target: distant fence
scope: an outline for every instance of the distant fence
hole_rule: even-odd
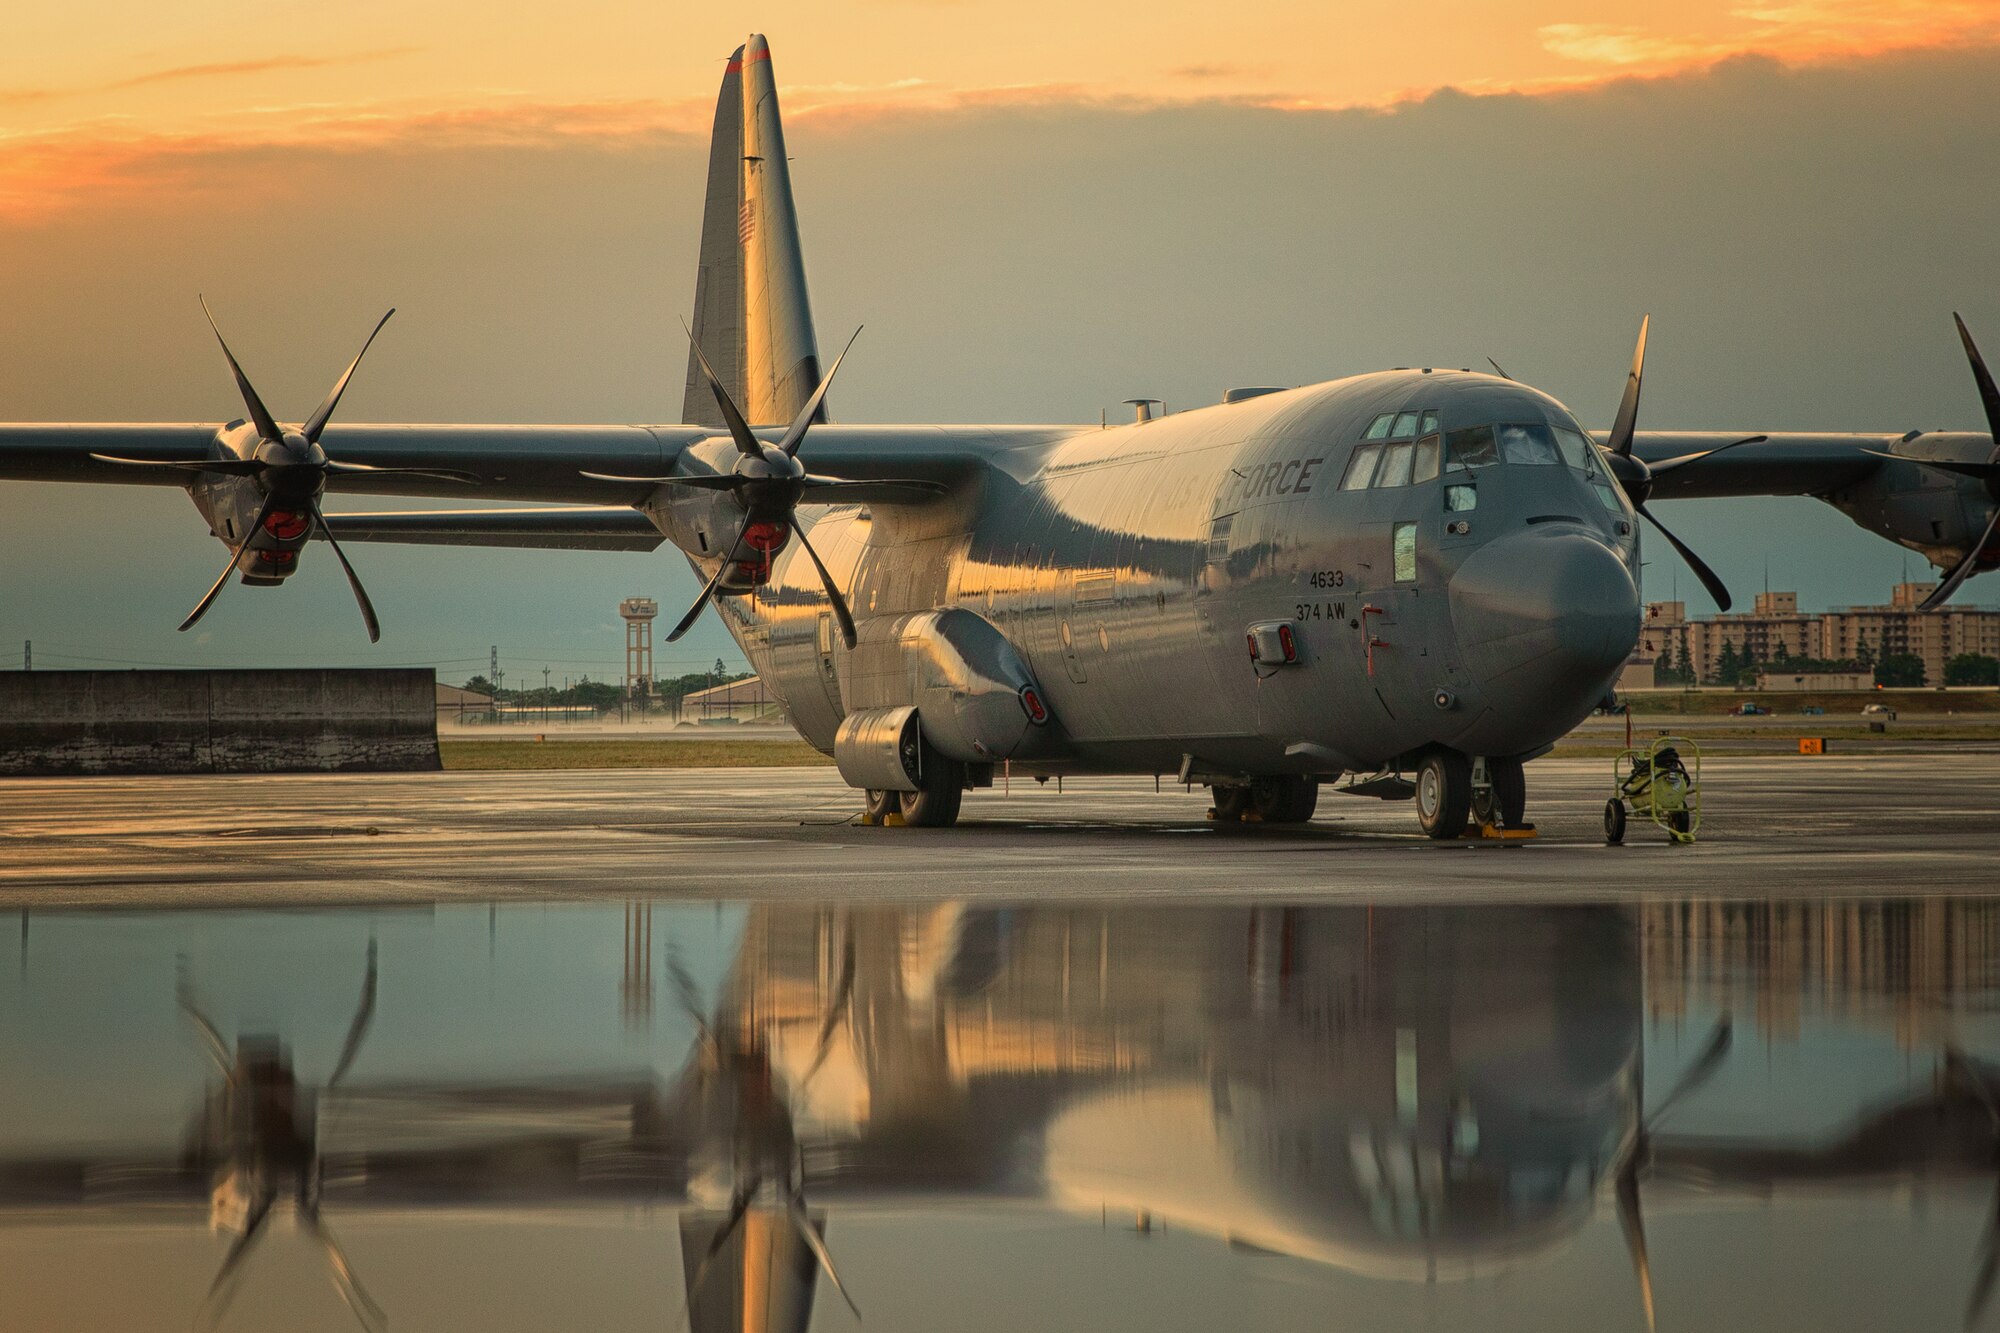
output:
[[[302,771],[410,771],[438,769],[435,673],[428,669],[306,669],[302,670],[238,670],[28,671],[0,673],[0,775],[25,776],[162,773],[248,773]]]

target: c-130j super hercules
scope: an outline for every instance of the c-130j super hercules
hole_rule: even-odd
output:
[[[915,825],[952,824],[966,789],[989,786],[996,772],[1161,774],[1213,787],[1218,816],[1293,823],[1311,818],[1319,786],[1346,774],[1385,775],[1366,792],[1410,796],[1431,837],[1459,837],[1469,820],[1518,827],[1527,803],[1523,767],[1605,700],[1640,631],[1638,519],[1652,520],[1726,610],[1721,580],[1647,512],[1648,498],[1810,493],[1949,571],[1932,604],[1999,559],[2000,467],[1990,435],[1638,433],[1645,325],[1612,429],[1593,438],[1556,399],[1502,376],[1433,369],[1385,371],[1290,390],[1234,390],[1221,405],[1116,426],[832,426],[817,352],[767,42],[754,35],[727,65],[714,123],[683,426],[328,425],[349,371],[298,429],[280,426],[230,356],[249,418],[221,425],[0,425],[0,478],[183,485],[231,557],[184,629],[230,581],[282,583],[314,536],[334,547],[375,639],[375,612],[335,539],[649,550],[665,538],[685,553],[705,585],[671,640],[711,603],[797,728],[881,814]],[[465,496],[562,503],[562,507],[322,516],[325,490]],[[2000,434],[2000,394],[1960,324],[1989,424]]]

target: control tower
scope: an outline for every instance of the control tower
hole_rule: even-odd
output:
[[[652,623],[658,613],[658,602],[653,598],[634,597],[620,602],[619,611],[626,624],[626,656],[624,688],[628,701],[638,703],[649,702],[653,691],[654,675],[652,640]]]

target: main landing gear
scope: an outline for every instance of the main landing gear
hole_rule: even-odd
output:
[[[897,823],[912,827],[949,827],[959,818],[967,776],[965,765],[945,758],[925,743],[920,768],[919,787],[913,791],[887,791],[870,789],[865,793],[864,822],[871,825]]]
[[[1247,786],[1217,786],[1213,788],[1213,820],[1223,823],[1252,822],[1272,824],[1298,824],[1310,821],[1316,808],[1319,785],[1310,779],[1294,776],[1255,779]]]
[[[1524,766],[1518,759],[1487,758],[1477,761],[1455,751],[1435,750],[1425,756],[1417,769],[1414,795],[1420,827],[1432,840],[1454,840],[1475,832],[1480,836],[1521,836],[1533,833],[1525,819],[1526,789]]]

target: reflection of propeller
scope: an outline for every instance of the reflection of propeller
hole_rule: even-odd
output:
[[[1996,1180],[1995,1189],[1977,1251],[1979,1265],[1968,1297],[1964,1326],[1969,1330],[1978,1322],[1992,1295],[1996,1277],[2000,1277],[2000,1180]],[[2000,1143],[2000,1108],[1986,1079],[1956,1045],[1947,1045],[1941,1077],[1944,1081],[1965,1083],[1985,1110],[1996,1137]]]
[[[361,1285],[352,1264],[324,1222],[321,1207],[323,1167],[318,1148],[318,1130],[304,1105],[294,1072],[282,1055],[259,1057],[239,1049],[233,1054],[215,1027],[196,1004],[183,957],[177,984],[177,1001],[203,1040],[204,1049],[224,1079],[220,1122],[229,1137],[224,1147],[222,1189],[249,1194],[242,1231],[229,1247],[204,1299],[197,1323],[213,1328],[233,1300],[246,1258],[264,1235],[283,1182],[293,1187],[299,1224],[324,1250],[333,1283],[361,1325],[371,1333],[387,1327],[387,1316]],[[373,1021],[378,979],[376,942],[371,938],[362,992],[337,1062],[323,1090],[330,1091],[350,1069]]]
[[[800,503],[841,503],[848,493],[893,487],[921,494],[938,494],[947,489],[939,483],[917,480],[853,481],[809,474],[797,458],[807,433],[819,416],[829,386],[858,333],[858,328],[775,446],[757,438],[689,332],[697,360],[720,409],[739,455],[731,473],[718,475],[637,477],[584,472],[592,480],[674,486],[730,492],[744,511],[744,518],[715,574],[708,580],[691,608],[666,638],[674,643],[693,625],[746,545],[764,566],[794,535],[818,572],[847,647],[853,648],[858,636],[844,595],[794,517]]]
[[[368,347],[395,311],[383,315],[361,350],[310,417],[296,430],[286,430],[276,422],[228,347],[204,301],[202,307],[218,339],[258,437],[253,457],[148,461],[93,453],[96,460],[120,465],[175,469],[191,473],[254,479],[265,496],[256,517],[232,551],[227,567],[179,628],[185,632],[205,614],[242,561],[259,531],[286,542],[317,529],[338,558],[368,627],[371,642],[380,641],[379,622],[364,589],[320,512],[319,499],[329,475],[410,476],[469,483],[479,480],[470,473],[436,469],[375,466],[331,460],[320,446],[321,436]]]
[[[1615,1187],[1618,1218],[1638,1284],[1648,1330],[1655,1328],[1653,1284],[1643,1224],[1638,1175],[1650,1163],[1652,1130],[1680,1102],[1704,1085],[1719,1069],[1732,1046],[1733,1020],[1726,1011],[1718,1020],[1710,1036],[1698,1056],[1651,1115],[1645,1115],[1642,1081],[1638,1093],[1638,1108],[1641,1119],[1632,1144],[1618,1172]]]
[[[1722,611],[1729,611],[1733,599],[1718,576],[1647,508],[1655,477],[1743,444],[1760,442],[1768,438],[1758,434],[1714,449],[1683,456],[1650,466],[1633,453],[1633,448],[1650,316],[1643,319],[1625,389],[1605,448],[1611,471],[1633,504],[1635,511],[1662,534],[1692,569]]]
[[[1979,558],[2000,530],[2000,392],[1962,318],[1955,312],[1953,318],[1970,365],[1995,449],[1987,462],[1903,458],[1897,454],[1868,451],[1884,458],[1919,462],[1925,467],[1982,480],[1996,506],[1978,540],[1973,542],[1934,592],[1918,608],[1927,611],[1941,607],[1976,570]]]
[[[713,1264],[739,1230],[768,1178],[779,1193],[779,1209],[858,1320],[861,1314],[838,1273],[829,1250],[807,1211],[802,1154],[793,1129],[793,1111],[773,1084],[770,1063],[757,1033],[741,1048],[731,1028],[719,1019],[712,1024],[703,1014],[696,986],[670,943],[666,967],[679,1004],[696,1026],[704,1068],[738,1080],[733,1105],[739,1123],[729,1126],[739,1148],[736,1164],[739,1172],[726,1216],[688,1280],[683,1320],[691,1314]],[[802,1095],[827,1058],[833,1037],[851,1002],[856,962],[853,934],[844,930],[841,969],[816,1033],[813,1056],[792,1093]],[[760,1108],[770,1120],[759,1125],[745,1108]],[[741,1149],[746,1140],[757,1149],[746,1162]]]

